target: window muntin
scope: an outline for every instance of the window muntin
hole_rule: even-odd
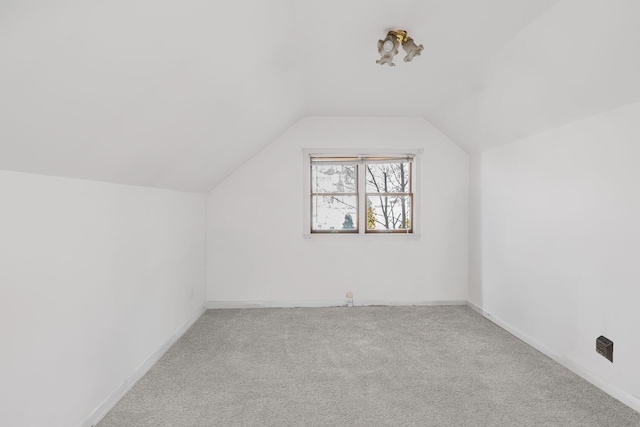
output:
[[[399,156],[362,156],[354,157],[318,156],[310,155],[310,229],[312,233],[413,233],[413,155]]]

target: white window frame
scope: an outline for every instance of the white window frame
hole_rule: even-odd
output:
[[[310,149],[302,149],[303,175],[303,238],[308,239],[348,239],[359,238],[393,240],[419,239],[420,235],[420,212],[421,208],[420,197],[420,155],[424,151],[420,149],[395,149],[391,150],[383,149]],[[362,208],[366,205],[366,179],[358,179],[358,233],[311,233],[311,207],[309,202],[311,198],[311,157],[342,157],[413,157],[411,178],[412,200],[412,220],[413,233],[383,232],[366,232],[366,209]]]

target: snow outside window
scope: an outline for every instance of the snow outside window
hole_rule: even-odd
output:
[[[392,156],[367,156],[347,157],[310,155],[310,233],[413,233],[413,196],[414,192],[413,175],[414,155]]]

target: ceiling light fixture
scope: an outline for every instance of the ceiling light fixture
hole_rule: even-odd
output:
[[[399,53],[398,49],[401,43],[403,48],[403,49],[407,54],[404,58],[404,62],[410,62],[414,57],[419,55],[423,49],[423,44],[416,45],[413,39],[407,35],[407,31],[395,29],[388,32],[386,39],[378,41],[378,51],[382,57],[375,62],[380,65],[387,64],[392,67],[396,65],[393,61],[394,57]]]

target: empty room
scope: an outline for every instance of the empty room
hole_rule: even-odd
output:
[[[640,98],[640,0],[456,0],[340,1],[248,0],[232,2],[194,0],[32,1],[0,0],[0,427],[378,426],[640,426]]]

